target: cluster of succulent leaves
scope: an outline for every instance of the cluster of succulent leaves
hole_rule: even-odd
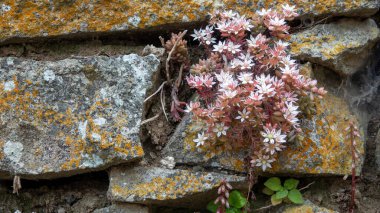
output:
[[[297,204],[302,204],[304,201],[301,193],[297,188],[299,182],[300,181],[292,178],[288,179],[285,180],[283,185],[282,186],[280,178],[276,177],[271,177],[264,183],[265,187],[263,190],[263,193],[268,195],[271,196],[271,201],[272,205],[277,205],[283,202],[289,202]]]
[[[187,106],[186,112],[192,113],[192,120],[199,128],[197,136],[193,141],[199,149],[206,151],[212,150],[216,147],[226,150],[235,150],[248,149],[251,167],[259,167],[264,171],[272,166],[276,159],[278,153],[284,150],[289,139],[301,131],[300,120],[302,113],[300,103],[305,99],[313,101],[318,98],[322,98],[326,92],[323,88],[319,88],[316,81],[301,73],[299,64],[290,56],[288,39],[290,26],[285,21],[292,21],[297,15],[294,6],[283,5],[279,10],[264,9],[249,17],[233,11],[213,12],[208,26],[203,29],[195,30],[193,36],[195,40],[199,41],[205,52],[205,58],[200,59],[198,63],[191,66],[190,73],[186,78],[189,87],[196,90],[199,99],[190,102]],[[307,108],[309,104],[301,104]]]
[[[237,190],[233,190],[229,195],[228,200],[229,206],[230,207],[225,209],[225,213],[242,213],[247,211],[244,211],[244,207],[248,204],[247,199],[243,196],[241,192]],[[220,204],[215,204],[215,202],[214,201],[210,201],[207,206],[207,210],[214,213],[218,212],[218,211]]]

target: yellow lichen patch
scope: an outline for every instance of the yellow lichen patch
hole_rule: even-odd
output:
[[[328,93],[321,101],[316,103],[317,112],[310,122],[303,125],[303,129],[302,140],[289,145],[287,149],[280,153],[279,160],[274,164],[270,172],[285,172],[290,170],[295,172],[316,174],[320,173],[335,174],[349,174],[351,171],[351,150],[350,141],[345,139],[345,130],[349,124],[348,119],[358,123],[357,119],[350,112],[347,103],[342,99],[333,95]],[[363,141],[359,141],[357,148],[361,155],[364,153]],[[360,165],[362,162],[356,162]]]
[[[311,205],[305,204],[304,205],[289,207],[284,210],[283,213],[335,213],[335,211],[324,208]]]
[[[205,175],[197,175],[189,171],[185,170],[180,170],[169,176],[171,177],[160,177],[162,176],[153,177],[151,180],[137,184],[127,184],[126,186],[122,186],[116,183],[110,186],[112,196],[116,196],[125,197],[134,196],[142,199],[148,197],[153,199],[160,200],[176,199],[184,196],[190,193],[204,192],[206,184],[209,189],[216,187],[219,184],[218,181],[212,180]]]
[[[126,128],[128,121],[126,113],[117,113],[117,118],[113,119],[108,109],[112,107],[107,99],[102,100],[96,97],[94,103],[88,107],[85,113],[81,112],[80,104],[69,105],[66,109],[61,110],[56,106],[45,103],[44,98],[40,93],[41,88],[30,80],[19,81],[15,76],[12,81],[0,82],[0,117],[8,117],[23,123],[31,125],[45,130],[56,129],[60,130],[51,136],[54,140],[49,140],[48,142],[62,143],[62,147],[67,147],[67,153],[65,157],[67,161],[62,163],[61,169],[66,170],[77,168],[81,165],[82,155],[92,155],[104,150],[108,150],[111,156],[115,151],[127,155],[123,157],[140,157],[144,155],[141,145],[135,144],[128,138],[122,134],[123,128]],[[50,153],[46,153],[37,145],[32,145],[33,147],[35,156],[42,156]],[[106,119],[101,116],[108,118],[108,123],[103,126],[95,123],[94,119],[101,117],[103,123]],[[47,170],[53,170],[57,168],[43,168]],[[2,155],[0,151],[0,160]]]
[[[9,6],[9,10],[4,10],[0,12],[2,19],[0,26],[1,33],[0,39],[5,39],[13,37],[53,36],[81,32],[99,32],[130,29],[143,29],[151,27],[173,23],[204,20],[208,12],[222,8],[236,10],[249,16],[255,13],[256,9],[275,7],[279,7],[285,3],[290,3],[296,5],[303,14],[314,14],[318,15],[323,14],[333,13],[337,14],[350,11],[358,12],[362,8],[366,9],[367,14],[377,11],[375,5],[368,0],[345,0],[341,1],[331,0],[314,0],[310,1],[300,0],[240,0],[242,1],[230,0],[223,1],[217,0],[187,0],[181,1],[165,0],[161,1],[153,0],[140,1],[132,0],[122,0],[94,1],[89,0],[73,1],[35,1],[13,0],[2,0],[3,6]]]
[[[246,171],[245,166],[243,159],[236,158],[236,156],[230,155],[232,156],[228,156],[220,158],[219,161],[221,165],[226,166],[229,168],[234,168],[235,171],[243,172]]]
[[[306,34],[308,35],[299,34],[301,35],[296,35],[292,37],[293,41],[291,44],[291,53],[295,55],[297,55],[308,49],[315,48],[321,49],[321,52],[329,57],[329,53],[334,54],[338,54],[338,47],[334,48],[326,44],[332,43],[336,41],[336,37],[332,35],[327,34],[319,36],[312,35]],[[336,49],[332,51],[331,49]]]

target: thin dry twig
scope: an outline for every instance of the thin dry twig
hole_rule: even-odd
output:
[[[269,205],[267,206],[261,207],[256,209],[252,209],[255,211],[259,211],[267,209],[272,207],[275,205]]]
[[[314,181],[310,183],[304,187],[299,189],[299,191],[300,191],[304,190],[308,188],[316,182]]]
[[[163,95],[163,91],[165,90],[161,89],[160,97],[162,109],[164,113],[166,120],[169,121],[168,117],[166,113],[165,106],[165,96]]]
[[[158,113],[158,114],[148,119],[142,121],[140,125],[143,125],[152,121],[156,120],[161,114],[161,112]]]
[[[175,86],[178,88],[180,85],[182,81],[182,77],[183,71],[185,64],[181,64],[180,71],[179,69],[179,74],[177,80],[175,82]]]
[[[167,82],[168,81],[164,81],[156,91],[151,95],[144,100],[144,103],[147,101],[159,92],[161,91],[159,90],[162,90],[164,86]]]

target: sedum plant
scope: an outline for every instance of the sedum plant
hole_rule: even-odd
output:
[[[317,81],[300,74],[300,70],[296,61],[291,59],[288,50],[289,27],[286,22],[294,19],[297,15],[294,11],[294,7],[284,4],[280,10],[264,10],[258,11],[256,16],[248,18],[232,11],[216,12],[211,15],[209,25],[202,29],[196,31],[191,35],[204,48],[206,57],[190,67],[190,74],[186,78],[188,85],[197,91],[198,100],[188,103],[186,111],[193,114],[193,120],[199,124],[201,129],[194,140],[196,146],[206,150],[212,150],[212,147],[221,146],[231,150],[247,149],[249,153],[251,167],[259,167],[264,171],[270,167],[275,160],[277,153],[283,150],[288,139],[297,133],[301,131],[299,121],[301,114],[299,105],[300,99],[314,100],[323,96],[327,92],[322,88],[317,88]]]

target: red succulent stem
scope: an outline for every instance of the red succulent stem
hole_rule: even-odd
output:
[[[351,190],[351,201],[349,209],[349,212],[352,213],[354,212],[355,200],[356,182],[356,164],[355,147],[354,142],[355,138],[354,131],[354,127],[352,123],[350,125],[350,133],[351,147],[352,163],[352,167]]]

